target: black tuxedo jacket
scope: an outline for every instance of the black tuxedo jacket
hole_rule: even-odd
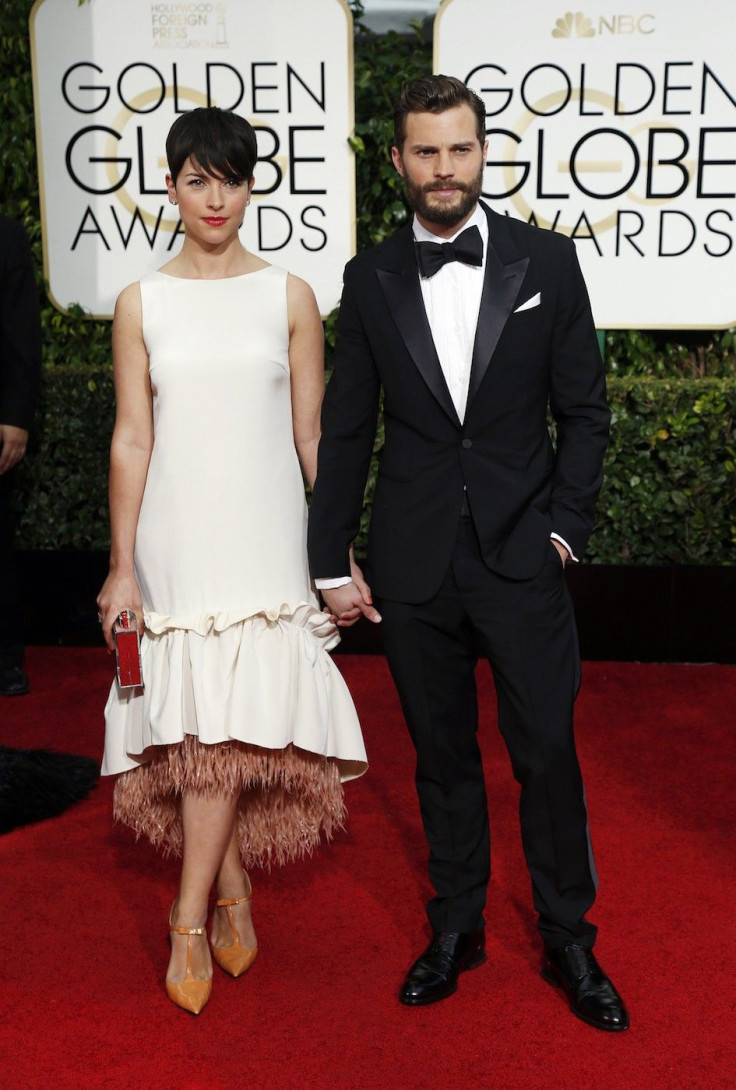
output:
[[[39,302],[30,247],[22,225],[7,217],[0,215],[0,424],[29,429],[32,423],[40,382],[41,352]]]
[[[382,388],[385,437],[374,495],[368,546],[368,577],[375,595],[409,603],[423,602],[434,595],[447,571],[465,491],[487,567],[516,581],[534,577],[548,556],[550,531],[556,531],[580,557],[592,528],[609,422],[603,367],[586,290],[571,240],[495,213],[483,205],[489,221],[489,248],[464,422],[458,419],[434,346],[420,289],[411,224],[377,247],[357,256],[346,266],[334,368],[324,400],[318,472],[310,513],[309,547],[312,576],[326,578],[349,574],[348,549],[358,530],[364,490],[374,439]],[[549,438],[548,405],[556,423],[556,443]]]

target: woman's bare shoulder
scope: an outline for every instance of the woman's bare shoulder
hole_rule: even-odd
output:
[[[303,315],[312,315],[319,312],[315,295],[311,285],[305,280],[289,272],[287,276],[287,299],[290,313],[294,316]]]
[[[116,317],[120,314],[140,314],[141,308],[141,295],[140,282],[136,281],[126,286],[120,293],[117,298],[115,306],[115,313]]]

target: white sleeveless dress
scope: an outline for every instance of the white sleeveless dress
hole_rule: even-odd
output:
[[[216,794],[225,789],[241,791],[240,842],[245,864],[279,862],[307,852],[345,820],[341,781],[361,775],[368,766],[360,728],[346,685],[327,652],[339,641],[338,632],[319,609],[310,581],[306,556],[306,502],[292,431],[285,269],[270,266],[253,273],[221,280],[182,279],[156,272],[141,280],[143,337],[149,354],[155,437],[136,534],[135,563],[143,600],[145,628],[142,644],[144,691],[111,689],[107,704],[103,774],[122,773],[115,785],[115,815],[166,850],[181,850],[178,798],[183,789]]]

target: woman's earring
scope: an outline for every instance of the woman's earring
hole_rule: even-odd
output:
[[[178,204],[178,200],[177,200],[173,198],[169,198],[171,204],[175,206],[179,205]]]

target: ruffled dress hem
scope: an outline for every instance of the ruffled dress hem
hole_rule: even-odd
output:
[[[141,647],[144,689],[122,690],[113,682],[106,709],[107,728],[102,774],[119,774],[114,791],[114,816],[167,853],[181,853],[180,797],[185,790],[211,797],[228,793],[240,794],[238,837],[244,865],[277,865],[311,853],[324,835],[328,840],[345,822],[342,781],[362,776],[368,766],[356,712],[343,678],[327,651],[339,641],[338,629],[312,603],[251,611],[169,615],[147,612]]]

